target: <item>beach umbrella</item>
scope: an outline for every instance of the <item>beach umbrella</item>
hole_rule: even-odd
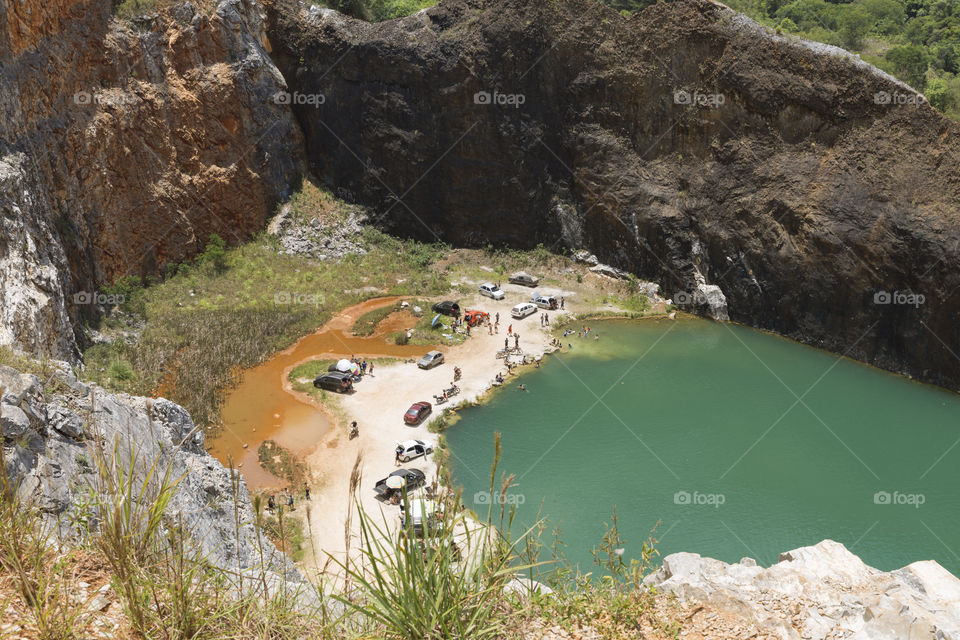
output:
[[[349,371],[355,375],[360,375],[361,371],[360,365],[351,362]]]
[[[436,314],[431,323],[431,328],[435,328],[438,323],[440,316],[441,318],[440,314]]]
[[[402,476],[389,476],[386,481],[386,486],[391,489],[401,489],[405,484],[405,478]]]
[[[347,372],[352,370],[353,363],[348,359],[342,359],[337,362],[336,367],[337,370],[343,372]]]

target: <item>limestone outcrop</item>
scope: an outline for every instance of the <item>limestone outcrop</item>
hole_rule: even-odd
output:
[[[960,638],[960,580],[933,560],[916,562],[895,571],[885,572],[870,567],[840,543],[826,540],[816,545],[782,553],[777,563],[765,569],[749,558],[730,564],[691,553],[677,553],[666,556],[660,569],[645,580],[646,584],[676,594],[682,602],[703,604],[729,617],[739,618],[756,626],[771,637],[792,640],[854,639],[859,640],[946,640]]]

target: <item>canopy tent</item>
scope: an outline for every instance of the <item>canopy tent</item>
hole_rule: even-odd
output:
[[[350,373],[356,375],[360,375],[360,367],[358,364],[354,363],[347,359],[340,359],[336,364],[336,369],[341,372]]]

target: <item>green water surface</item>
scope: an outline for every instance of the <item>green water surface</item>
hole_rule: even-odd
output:
[[[501,471],[517,475],[511,499],[519,503],[519,519],[529,524],[539,513],[561,532],[567,557],[589,571],[590,549],[598,543],[615,506],[628,558],[637,554],[642,541],[656,524],[661,555],[686,550],[732,562],[749,555],[765,565],[776,561],[778,553],[829,538],[842,542],[871,565],[887,571],[920,559],[935,559],[955,574],[960,574],[960,445],[960,395],[921,384],[773,336],[739,326],[686,318],[680,321],[591,322],[600,339],[567,337],[573,348],[548,358],[544,367],[523,377],[526,393],[515,384],[498,392],[487,405],[464,410],[462,419],[447,431],[456,482],[463,486],[466,505],[484,516],[495,430],[504,438]]]

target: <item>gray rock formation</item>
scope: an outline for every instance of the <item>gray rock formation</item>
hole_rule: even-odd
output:
[[[822,640],[843,638],[859,640],[948,640],[960,638],[960,580],[934,561],[916,562],[896,571],[884,572],[868,566],[841,544],[827,539],[814,546],[800,548],[781,554],[779,562],[767,568],[760,567],[749,557],[733,565],[691,553],[671,554],[665,558],[661,568],[644,582],[675,594],[684,602],[693,602],[710,605],[721,611],[755,623],[772,636],[790,640]]]
[[[362,225],[365,220],[365,215],[361,208],[350,207],[338,212],[336,219],[326,221],[318,216],[303,219],[295,215],[289,204],[285,204],[268,225],[268,233],[277,236],[282,247],[281,252],[320,260],[341,258],[350,253],[363,254],[367,252],[362,243]]]
[[[118,447],[120,459],[126,461],[135,455],[134,471],[144,479],[153,463],[161,476],[168,468],[171,479],[179,479],[166,513],[170,523],[177,519],[191,532],[201,556],[212,565],[250,578],[248,586],[257,588],[261,565],[272,583],[301,583],[301,578],[290,561],[267,540],[258,541],[249,494],[242,476],[232,479],[229,470],[204,450],[204,436],[183,408],[163,398],[155,400],[121,394],[109,394],[80,382],[66,371],[56,374],[46,389],[39,378],[0,365],[0,386],[4,389],[0,403],[6,471],[23,497],[35,502],[56,526],[60,536],[68,540],[86,535],[90,526],[95,527],[94,510],[89,509],[98,485],[97,456]],[[234,526],[238,515],[241,527]]]

